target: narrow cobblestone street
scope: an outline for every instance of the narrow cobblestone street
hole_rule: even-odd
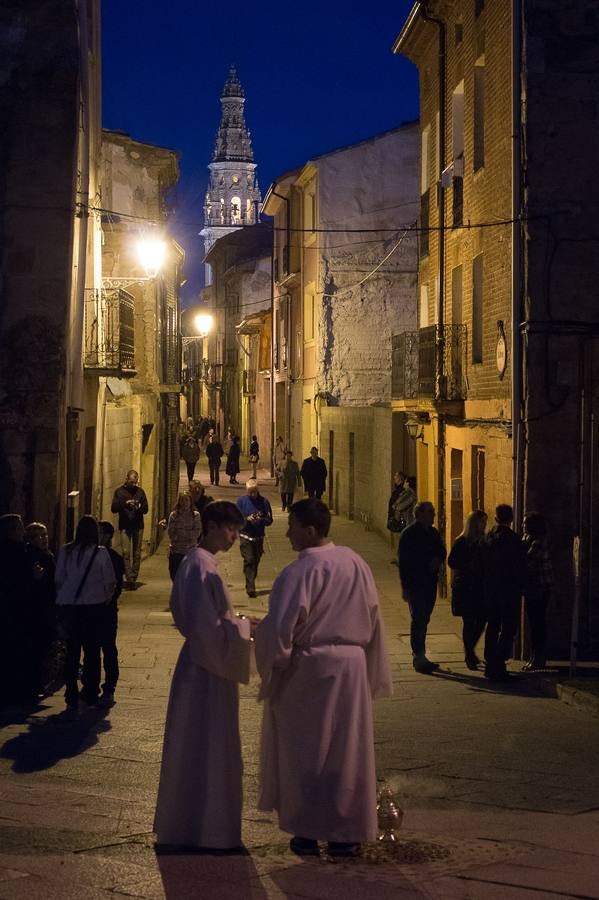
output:
[[[415,675],[410,664],[407,614],[401,599],[390,544],[358,523],[334,517],[332,538],[361,552],[373,568],[380,591],[394,671],[395,697],[376,704],[377,772],[394,786],[405,814],[396,857],[385,859],[374,851],[359,861],[299,860],[287,850],[288,839],[271,817],[256,811],[260,709],[256,701],[257,680],[241,690],[241,725],[245,764],[245,808],[243,830],[248,856],[155,856],[151,829],[170,676],[181,642],[168,611],[169,582],[166,559],[167,542],[142,566],[140,590],[122,595],[119,637],[121,675],[115,707],[106,713],[85,712],[66,716],[61,693],[51,697],[30,715],[18,709],[9,710],[2,720],[0,835],[0,900],[51,898],[86,900],[114,897],[165,898],[265,898],[443,898],[447,900],[522,900],[546,898],[599,898],[599,792],[597,720],[552,699],[535,694],[533,681],[498,690],[464,667],[457,627],[446,602],[439,603],[430,628],[429,655],[443,666],[436,676]],[[259,614],[266,611],[269,585],[293,555],[285,538],[286,520],[271,480],[263,490],[271,500],[275,516],[258,578],[258,598],[247,605],[238,547],[221,559],[221,570],[238,610]],[[225,484],[211,493],[220,498],[235,499],[244,488]]]

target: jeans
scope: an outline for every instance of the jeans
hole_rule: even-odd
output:
[[[184,558],[185,554],[177,553],[170,551],[168,559],[169,572],[171,580],[174,581],[176,574],[181,563]]]
[[[101,647],[105,678],[102,689],[107,692],[114,692],[119,677],[118,652],[116,644],[116,640],[118,625],[118,608],[116,603],[112,603],[104,608],[104,613],[101,640]]]
[[[131,583],[135,583],[139,574],[143,533],[143,529],[139,530],[131,531],[122,530],[120,533],[121,537],[121,550],[123,558],[125,581]]]
[[[520,604],[520,594],[508,594],[490,603],[487,612],[487,626],[485,636],[485,646],[484,650],[486,670],[492,674],[505,672],[505,662],[512,656],[514,639],[518,628]]]
[[[485,628],[486,618],[484,611],[480,613],[472,614],[463,616],[463,628],[462,632],[465,655],[466,659],[471,658],[475,656],[475,648]]]
[[[246,592],[255,592],[255,580],[257,576],[259,563],[263,552],[263,539],[259,539],[251,541],[240,539],[240,550],[243,561],[243,570],[245,578]]]
[[[525,597],[525,606],[530,628],[530,640],[531,646],[530,659],[538,665],[545,665],[546,659],[546,613],[550,595],[549,591],[543,592],[529,592]]]
[[[95,702],[99,694],[101,669],[101,647],[106,610],[105,604],[75,606],[71,605],[62,607],[62,619],[66,633],[65,684],[65,700],[67,704],[75,703],[79,695],[78,679],[81,651],[83,650],[82,698],[90,702]]]
[[[219,477],[220,461],[215,461],[209,458],[209,462],[210,482],[212,484],[219,485]]]
[[[427,628],[436,602],[436,583],[433,590],[423,591],[415,592],[406,597],[410,612],[411,618],[410,637],[412,653],[414,658],[425,656]]]
[[[281,494],[282,506],[283,511],[290,508],[293,502],[294,492],[285,492]]]

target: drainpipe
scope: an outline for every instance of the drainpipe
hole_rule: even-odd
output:
[[[521,525],[523,514],[524,450],[524,438],[522,418],[523,386],[523,363],[521,323],[522,317],[521,292],[522,294],[521,225],[519,219],[522,210],[521,173],[521,79],[522,9],[521,0],[512,0],[512,41],[511,45],[512,89],[512,204],[511,217],[512,315],[511,349],[512,363],[512,418],[513,498],[514,520],[517,530]]]
[[[440,230],[439,235],[438,261],[439,269],[438,332],[436,351],[436,379],[441,391],[445,394],[445,340],[444,327],[445,263],[445,190],[437,187],[438,193]],[[446,51],[447,31],[445,21],[429,14],[424,3],[420,7],[420,13],[423,19],[437,26],[439,39],[438,52],[439,155],[441,172],[445,167],[446,149]],[[439,410],[438,415],[438,435],[437,439],[438,455],[438,524],[441,535],[445,536],[446,524],[445,480],[445,415]],[[446,396],[440,396],[441,403]]]
[[[274,238],[275,234],[273,230],[273,240],[271,246],[271,272],[270,285],[271,295],[270,300],[271,322],[271,356],[270,403],[270,437],[271,451],[270,455],[271,463],[270,468],[271,478],[275,475],[274,451],[275,445],[275,370],[274,363],[275,359],[274,330],[275,325],[274,306],[274,254],[275,250],[274,245]]]
[[[285,439],[286,446],[289,446],[291,438],[290,432],[291,410],[291,402],[290,393],[291,389],[290,376],[290,368],[291,350],[289,344],[289,335],[291,315],[289,298],[287,294],[285,302],[286,306],[285,309],[286,313],[285,322],[286,323],[285,334],[287,357],[285,384],[285,432],[286,430]],[[272,195],[277,197],[285,202],[286,206],[286,237],[287,241],[284,254],[285,272],[286,278],[290,273],[290,245],[291,233],[290,210],[290,199],[273,189],[271,191]],[[273,307],[273,348],[274,346],[274,305]],[[273,453],[274,451],[274,439],[273,441]],[[273,237],[273,248],[274,246],[274,235]],[[280,308],[280,298],[279,300],[279,310]],[[274,368],[273,370],[273,380],[274,378]]]

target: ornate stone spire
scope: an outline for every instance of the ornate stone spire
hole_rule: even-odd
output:
[[[217,133],[212,161],[209,165],[210,176],[204,204],[204,228],[202,233],[206,255],[216,240],[234,229],[257,223],[259,216],[260,192],[255,173],[256,167],[254,161],[250,135],[245,123],[244,109],[245,97],[235,66],[231,65],[221,96],[221,121]],[[206,272],[206,283],[211,284],[211,273],[209,265]]]
[[[250,134],[245,124],[244,107],[245,99],[243,89],[237,75],[236,67],[232,63],[221,97],[221,121],[216,138],[212,162],[233,161],[253,162],[253,155]]]

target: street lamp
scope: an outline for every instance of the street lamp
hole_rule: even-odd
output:
[[[200,313],[194,317],[194,327],[195,327],[199,337],[205,338],[213,328],[214,318],[210,313]]]
[[[164,264],[167,246],[165,241],[156,238],[144,237],[138,241],[137,246],[138,257],[140,262],[146,273],[147,278],[151,279],[156,277]]]
[[[424,428],[419,418],[415,416],[409,416],[406,420],[405,427],[409,437],[415,441],[420,440],[424,440]]]

